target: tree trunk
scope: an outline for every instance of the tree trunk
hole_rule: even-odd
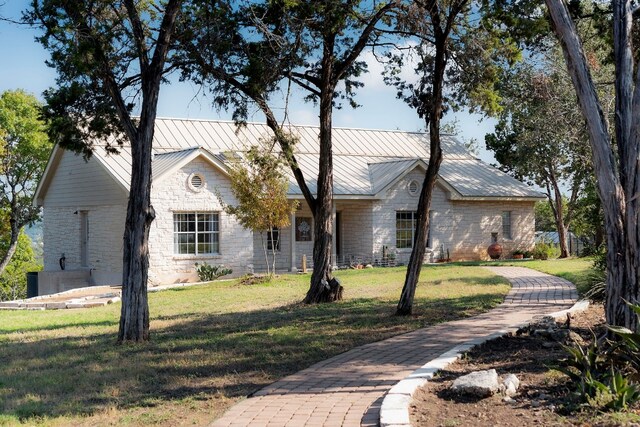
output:
[[[169,0],[165,6],[165,14],[160,25],[151,61],[147,56],[147,50],[140,27],[139,14],[133,1],[124,2],[134,29],[135,37],[140,56],[139,60],[141,80],[141,106],[139,119],[133,121],[126,107],[121,92],[112,75],[105,79],[106,84],[131,143],[132,161],[131,179],[123,243],[123,260],[122,305],[118,336],[118,342],[141,342],[149,340],[149,310],[147,292],[149,258],[148,241],[150,226],[155,217],[155,211],[151,205],[152,149],[160,87],[163,77],[165,64],[175,26],[176,18],[183,2],[179,0]]]
[[[147,120],[144,126],[138,127],[138,140],[132,146],[132,173],[124,236],[123,253],[123,269],[122,304],[118,338],[118,342],[130,341],[135,342],[141,342],[149,339],[149,311],[147,293],[148,269],[149,264],[148,239],[150,225],[156,215],[150,203],[151,185],[151,172],[152,144],[154,129],[154,120]]]
[[[569,255],[567,240],[567,227],[565,223],[564,212],[564,205],[561,192],[559,186],[554,170],[552,168],[549,176],[551,185],[554,193],[553,197],[549,200],[554,214],[554,218],[558,235],[558,240],[560,248],[560,254],[559,258],[567,258]]]
[[[5,253],[0,262],[0,274],[2,274],[11,260],[17,248],[20,229],[17,225],[15,220],[12,219],[10,220],[11,230],[9,246],[6,253]]]
[[[263,250],[267,272],[267,273],[270,277],[271,273],[269,269],[270,262],[269,264],[268,251],[267,244],[264,238],[264,233],[260,231],[261,242]]]
[[[333,208],[333,177],[332,154],[332,117],[333,97],[335,90],[335,84],[333,80],[333,62],[334,36],[325,38],[323,52],[321,81],[323,82],[320,92],[319,171],[318,176],[316,205],[314,211],[314,226],[313,269],[310,286],[303,303],[310,304],[324,302],[331,302],[341,298],[342,292],[332,292],[330,285],[332,278],[332,263],[331,256],[332,252],[333,222],[332,214]]]
[[[634,205],[626,206],[625,190],[616,174],[618,168],[610,145],[611,140],[606,123],[574,23],[571,19],[565,3],[561,0],[545,0],[550,13],[554,30],[561,44],[569,72],[572,78],[582,113],[587,122],[598,193],[603,205],[607,248],[607,299],[605,309],[608,324],[624,326],[635,331],[637,325],[636,316],[624,301],[636,301],[638,295],[637,268],[637,251],[639,236],[633,234],[629,240],[627,236],[627,227],[637,220],[637,209]],[[614,0],[614,38],[616,62],[616,113],[617,143],[620,148],[620,172],[624,182],[638,182],[636,174],[630,177],[625,164],[630,161],[637,162],[637,156],[632,159],[628,149],[629,132],[619,128],[629,126],[631,122],[627,115],[633,108],[625,108],[630,97],[629,89],[632,84],[626,76],[631,72],[629,68],[630,52],[628,27],[630,23],[629,7],[628,2]],[[625,207],[632,211],[625,213]],[[634,118],[638,116],[634,108]],[[623,107],[624,113],[617,109]],[[631,228],[636,231],[635,224]]]
[[[433,190],[442,159],[442,154],[440,136],[440,121],[442,113],[444,74],[446,66],[446,45],[447,35],[441,32],[439,26],[434,21],[436,43],[435,66],[432,78],[433,86],[433,92],[430,109],[427,114],[426,119],[429,129],[430,146],[429,161],[418,203],[416,225],[416,229],[413,246],[401,295],[395,315],[411,315],[413,302],[425,254],[429,228],[429,212]]]

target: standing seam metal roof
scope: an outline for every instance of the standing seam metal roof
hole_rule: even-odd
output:
[[[332,132],[333,137],[334,191],[336,195],[371,196],[378,193],[421,159],[426,162],[429,156],[428,134],[423,133],[394,131],[334,128]],[[241,152],[270,138],[271,132],[265,124],[250,124],[239,128],[232,122],[216,121],[168,119],[157,119],[154,143],[153,177],[160,176],[201,147],[224,162],[224,152]],[[543,196],[524,184],[471,156],[462,144],[450,136],[442,136],[443,160],[439,175],[444,180],[464,197],[513,197],[539,198]],[[319,128],[311,126],[294,126],[289,129],[300,137],[295,149],[295,155],[311,190],[315,194],[318,168],[318,140]],[[94,153],[116,179],[128,187],[131,167],[131,151],[129,147],[120,148],[120,155],[109,154],[99,145]],[[290,181],[289,194],[294,195],[302,194],[289,170]]]

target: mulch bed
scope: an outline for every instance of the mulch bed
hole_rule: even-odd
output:
[[[617,414],[596,414],[580,407],[571,392],[574,388],[565,375],[553,369],[568,356],[558,343],[548,338],[526,332],[519,335],[512,335],[490,341],[472,350],[463,358],[442,371],[431,381],[416,392],[410,410],[412,425],[425,427],[486,426],[515,426],[522,427],[535,425],[552,426],[591,426],[640,425],[631,423],[630,419],[639,419],[633,413],[621,417]],[[448,390],[454,379],[470,372],[494,368],[501,377],[512,372],[521,380],[518,394],[509,402],[501,395],[495,395],[489,398],[481,399],[454,394]],[[599,336],[604,330],[604,311],[601,305],[592,305],[588,310],[571,316],[570,329],[578,334],[588,343],[593,339],[592,329]]]

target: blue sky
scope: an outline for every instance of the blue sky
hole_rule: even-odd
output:
[[[374,61],[371,54],[366,54],[365,59],[369,64],[369,72],[363,79],[365,86],[358,93],[356,100],[362,107],[355,109],[346,106],[340,110],[335,110],[333,120],[334,126],[377,129],[397,129],[409,131],[423,130],[424,123],[415,112],[395,97],[395,90],[383,84],[381,73],[382,67]],[[44,65],[49,55],[34,39],[36,31],[23,26],[0,21],[0,91],[21,88],[40,97],[42,92],[49,87],[55,85],[55,71]],[[163,117],[214,119],[231,120],[231,112],[219,111],[212,109],[207,100],[198,95],[198,88],[191,84],[174,82],[161,88],[158,116]],[[479,155],[484,161],[495,162],[492,155],[484,150],[484,135],[492,131],[495,121],[464,113],[450,114],[445,117],[445,122],[457,119],[461,134],[464,139],[476,138],[480,143]],[[312,104],[302,103],[300,93],[294,93],[289,109],[289,120],[295,124],[317,124],[317,110]],[[8,0],[3,6],[0,0],[0,16],[18,20],[22,10],[27,7],[29,1],[19,0]],[[249,121],[262,121],[262,116],[255,110]],[[285,104],[284,100],[276,106],[276,110],[284,111]]]

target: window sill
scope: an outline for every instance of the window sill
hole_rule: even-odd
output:
[[[217,253],[212,254],[174,254],[172,258],[174,260],[199,260],[214,259],[221,258],[223,254]]]

